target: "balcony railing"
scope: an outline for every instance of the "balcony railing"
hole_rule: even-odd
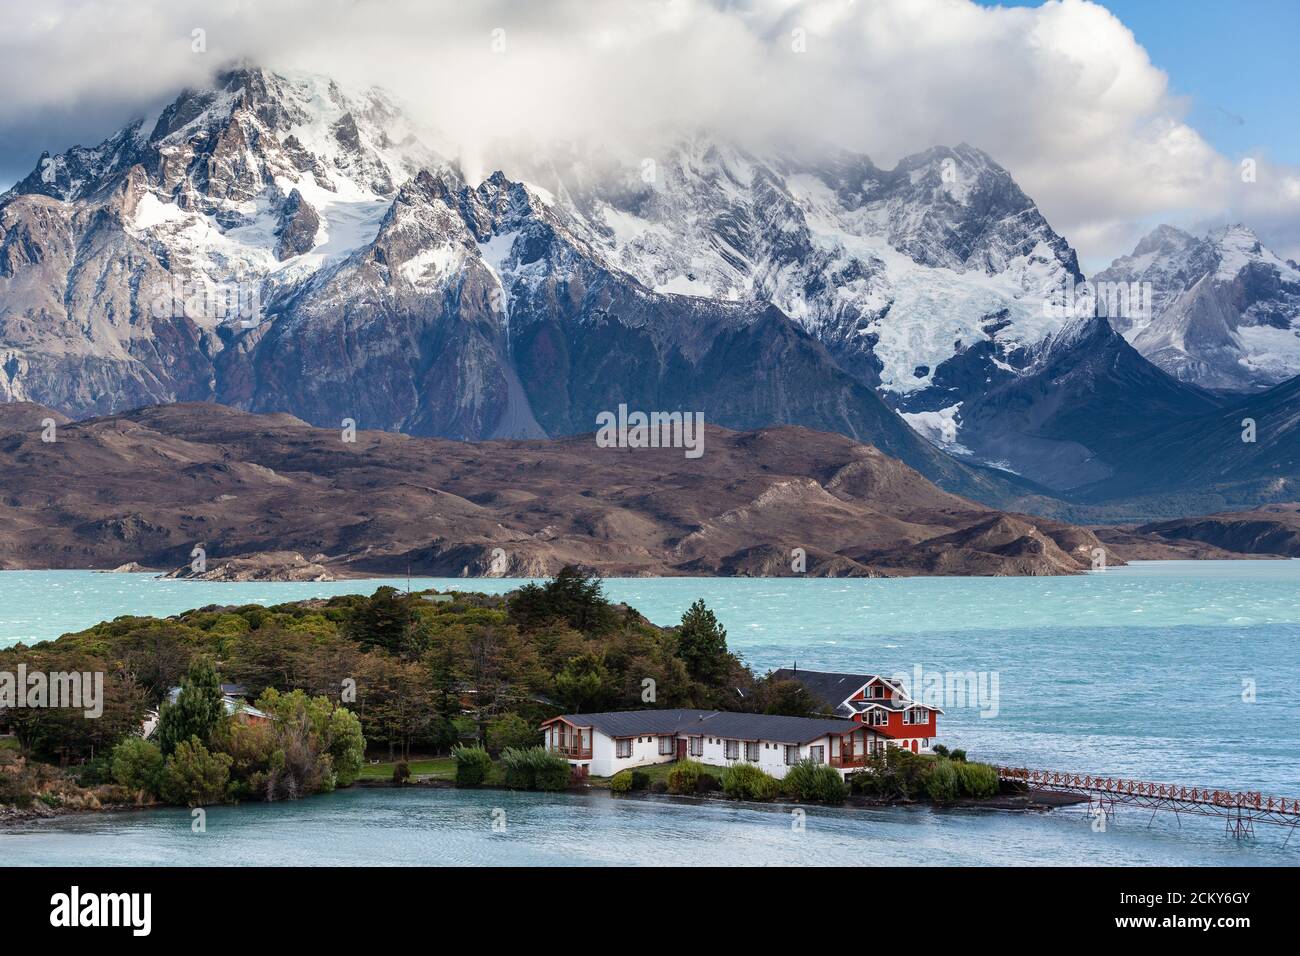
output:
[[[552,746],[552,751],[561,755],[569,759],[591,759],[592,753],[590,744],[562,744]]]
[[[832,767],[848,768],[855,767],[864,767],[868,765],[868,755],[864,753],[854,753],[843,755],[834,755],[829,758],[829,762]]]

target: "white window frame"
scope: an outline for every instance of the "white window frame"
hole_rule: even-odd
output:
[[[616,759],[623,759],[630,758],[633,753],[633,743],[631,738],[616,738]],[[626,752],[623,751],[626,747]]]
[[[760,759],[759,742],[755,741],[747,741],[745,744],[745,760],[752,762],[758,762]]]
[[[786,766],[792,766],[798,763],[801,758],[799,745],[786,745],[784,751],[784,762]]]
[[[739,760],[740,752],[740,741],[735,739],[726,739],[724,742],[724,757],[728,760]]]
[[[704,747],[704,738],[697,736],[689,737],[688,756],[697,757],[703,755]]]
[[[814,745],[809,747],[809,759],[816,764],[823,764],[826,762],[825,757],[825,745]]]
[[[671,755],[675,752],[675,738],[671,737],[662,736],[658,738],[659,742],[658,752],[660,756]]]

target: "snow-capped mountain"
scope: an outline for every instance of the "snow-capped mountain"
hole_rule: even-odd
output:
[[[761,156],[704,139],[681,143],[665,156],[622,166],[607,159],[571,155],[541,163],[524,161],[523,177],[542,186],[588,228],[590,240],[614,264],[656,291],[731,301],[774,304],[825,344],[841,365],[906,409],[938,408],[960,401],[971,385],[1014,366],[1022,349],[1062,326],[1067,317],[1043,306],[1081,278],[1075,252],[1057,235],[1008,173],[983,152],[965,144],[906,157],[892,170],[880,170],[865,156],[839,152],[810,159],[791,154]]]
[[[1277,384],[1300,373],[1300,266],[1269,251],[1251,230],[1241,224],[1219,228],[1200,238],[1170,226],[1160,226],[1142,240],[1131,255],[1115,260],[1110,267],[1093,277],[1097,283],[1150,283],[1151,313],[1120,320],[1116,327],[1148,359],[1177,378],[1210,388],[1239,391]]]
[[[1079,321],[1065,301],[1082,278],[1074,253],[1002,167],[973,146],[931,149],[884,171],[860,154],[752,151],[700,138],[683,140],[660,156],[628,161],[592,152],[533,151],[479,182],[427,147],[391,99],[379,90],[347,91],[325,78],[242,69],[221,75],[212,89],[184,92],[155,119],[134,122],[102,144],[41,158],[33,173],[0,198],[0,400],[31,400],[77,417],[178,400],[217,401],[253,411],[283,411],[329,428],[351,418],[361,426],[464,439],[556,436],[591,431],[600,412],[618,408],[703,411],[707,421],[739,429],[794,423],[871,442],[951,490],[1002,505],[1042,491],[1030,481],[975,465],[988,462],[1060,489],[1112,475],[1097,428],[1152,398],[1171,421],[1214,408],[1214,398],[1151,367],[1103,321]],[[1216,258],[1168,233],[1141,252],[1141,266],[1198,286],[1202,254],[1218,276],[1231,261],[1223,240]],[[1265,307],[1260,267],[1245,263],[1229,285],[1254,296],[1241,309],[1256,329],[1281,332]],[[1137,345],[1155,324],[1122,329]],[[1159,316],[1173,312],[1180,297],[1157,299]]]
[[[625,403],[635,410],[702,410],[709,421],[740,428],[793,422],[871,442],[958,490],[1003,500],[1021,486],[957,464],[917,436],[870,388],[840,367],[823,346],[781,310],[753,296],[729,301],[657,291],[617,264],[608,237],[545,190],[495,173],[476,187],[424,147],[383,93],[347,93],[328,80],[243,69],[223,75],[212,90],[183,93],[155,122],[136,122],[99,147],[43,157],[34,172],[0,199],[0,397],[34,400],[77,416],[159,402],[214,400],[258,411],[288,411],[321,426],[341,423],[468,439],[572,434],[593,429],[597,414]]]
[[[441,162],[414,138],[398,112],[380,91],[350,97],[328,80],[309,77],[290,79],[256,69],[225,73],[214,89],[185,92],[153,121],[137,120],[95,149],[76,147],[59,156],[42,155],[35,170],[0,199],[0,396],[8,400],[36,399],[74,414],[106,412],[154,401],[212,397],[217,390],[210,365],[235,330],[257,318],[264,304],[372,239],[400,184],[421,168],[437,168]]]

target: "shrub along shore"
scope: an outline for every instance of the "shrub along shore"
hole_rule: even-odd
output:
[[[451,764],[414,780],[406,762],[395,764],[389,784],[418,784],[472,788],[552,791],[606,789],[614,796],[661,794],[754,802],[866,806],[881,806],[910,803],[938,806],[1051,806],[1061,801],[1007,799],[1024,790],[1001,783],[993,766],[967,761],[964,752],[938,747],[935,754],[914,754],[902,748],[892,748],[870,760],[865,768],[844,778],[828,765],[804,761],[790,768],[785,777],[778,780],[754,764],[740,762],[721,769],[688,759],[624,770],[607,779],[589,778],[575,783],[566,760],[539,747],[505,750],[497,760],[482,746],[456,747]],[[381,785],[381,774],[374,774],[367,785]]]

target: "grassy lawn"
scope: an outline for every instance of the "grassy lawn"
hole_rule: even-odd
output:
[[[667,782],[667,778],[676,765],[676,760],[665,763],[654,764],[633,769],[645,772],[649,777],[651,785],[657,781]],[[594,787],[608,787],[611,778],[591,776],[587,779],[589,784]]]
[[[16,737],[0,736],[0,750],[4,750],[11,749],[16,751],[20,748]]]
[[[454,781],[456,776],[456,760],[450,756],[410,760],[409,765],[412,780],[421,778],[428,779]],[[396,762],[382,762],[375,764],[367,764],[362,769],[358,779],[367,780],[391,780]],[[495,762],[486,780],[484,785],[504,785],[504,773],[499,762]]]
[[[447,756],[424,759],[414,759],[408,763],[412,778],[423,777],[454,780],[456,771],[456,764],[454,758]],[[360,779],[369,780],[391,780],[396,762],[382,762],[375,764],[366,764],[361,770]]]

